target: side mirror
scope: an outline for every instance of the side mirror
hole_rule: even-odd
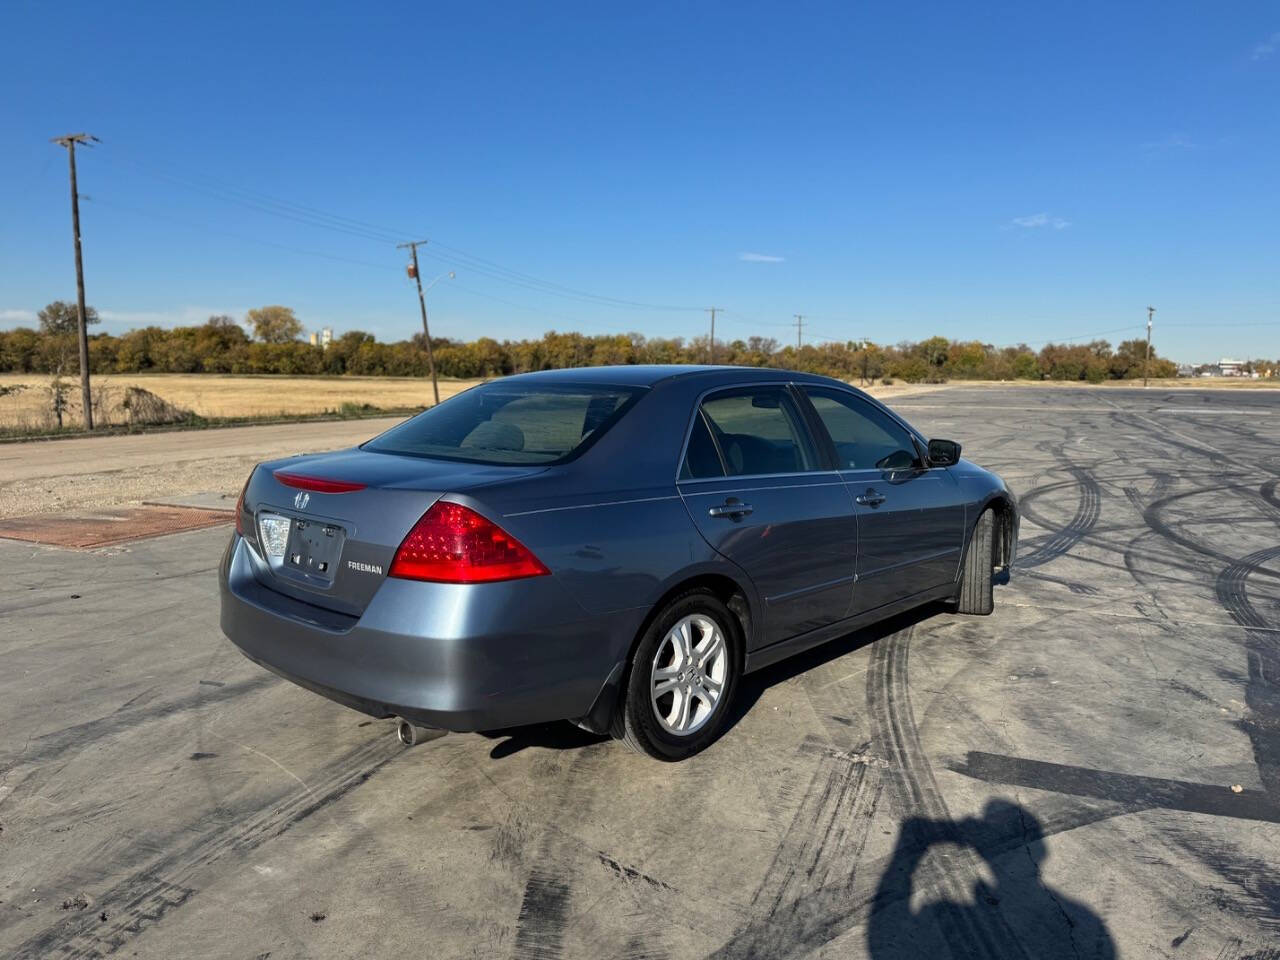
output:
[[[912,470],[917,464],[916,457],[907,451],[901,449],[892,452],[877,462],[876,467],[882,471],[894,473]]]
[[[946,467],[954,465],[959,461],[961,453],[961,445],[954,441],[943,439],[931,439],[928,444],[928,466],[933,467]]]

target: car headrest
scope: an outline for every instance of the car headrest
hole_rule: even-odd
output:
[[[481,423],[469,433],[459,446],[496,450],[520,451],[524,449],[525,437],[522,430],[514,424],[490,420]]]

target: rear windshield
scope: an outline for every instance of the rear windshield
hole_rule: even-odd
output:
[[[378,452],[489,464],[549,464],[566,460],[585,449],[617,420],[640,394],[640,389],[592,384],[520,385],[497,381],[468,390],[397,426],[365,444],[362,449]]]

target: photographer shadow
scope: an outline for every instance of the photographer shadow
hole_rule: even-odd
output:
[[[874,960],[899,960],[956,957],[1114,960],[1116,948],[1103,920],[1088,907],[1047,886],[1040,872],[1048,852],[1039,820],[1021,805],[1005,800],[991,800],[980,817],[954,822],[915,817],[903,821],[891,861],[880,879],[867,928],[868,955]],[[1010,848],[1010,836],[1025,838],[1019,847]]]

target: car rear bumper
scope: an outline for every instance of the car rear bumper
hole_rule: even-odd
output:
[[[329,611],[278,593],[261,583],[261,562],[239,535],[233,535],[220,568],[222,632],[250,659],[298,685],[372,716],[402,716],[421,724],[456,731],[489,730],[543,721],[580,718],[590,711],[615,666],[625,658],[642,611],[587,615],[551,576],[489,584],[457,585],[386,579],[359,618]]]

